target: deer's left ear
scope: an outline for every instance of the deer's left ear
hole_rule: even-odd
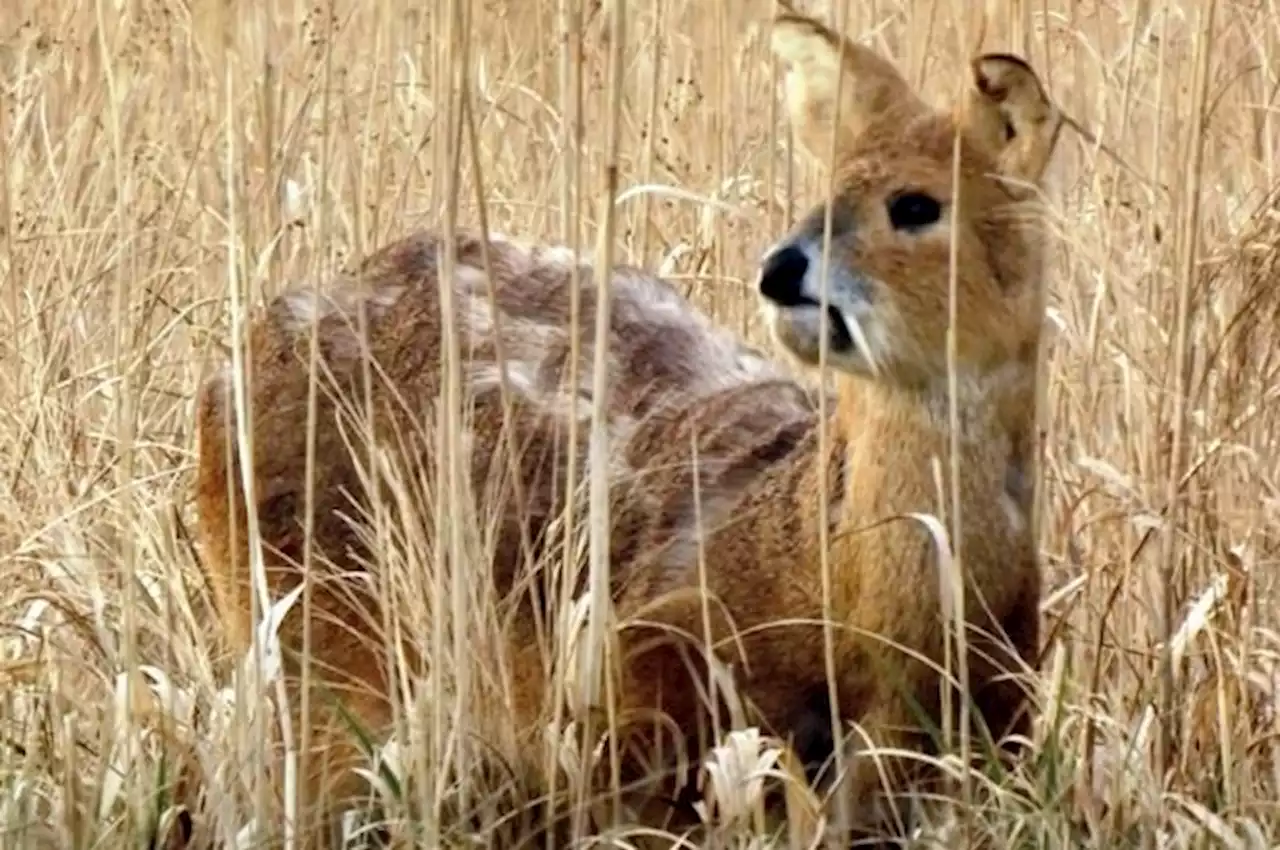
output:
[[[787,4],[779,2],[780,10],[772,24],[771,50],[786,66],[785,80],[791,117],[801,142],[818,158],[824,158],[835,133],[837,148],[852,141],[872,123],[892,111],[903,115],[926,108],[892,63],[874,51],[851,41],[814,18],[794,12]]]
[[[970,84],[958,108],[957,121],[970,135],[994,154],[1003,174],[1020,181],[1039,185],[1056,147],[1064,117],[1047,95],[1037,75],[1025,61],[1011,54],[989,53],[974,58],[970,64]]]

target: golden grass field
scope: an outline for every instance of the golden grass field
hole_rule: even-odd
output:
[[[759,255],[820,192],[819,170],[792,157],[764,39],[772,5],[765,0],[581,2],[581,25],[567,28],[560,1],[179,3],[166,0],[60,3],[10,0],[0,12],[0,260],[4,330],[0,376],[0,594],[4,681],[0,712],[0,847],[140,847],[176,819],[170,782],[182,762],[206,796],[179,796],[213,846],[255,846],[253,824],[269,822],[249,710],[268,695],[233,692],[195,551],[190,500],[194,390],[207,358],[225,354],[239,306],[262,302],[289,280],[324,274],[411,228],[436,227],[451,209],[459,226],[487,226],[536,238],[596,241],[609,165],[617,166],[617,259],[669,273],[726,323],[761,342],[750,289]],[[1000,787],[977,786],[959,820],[993,847],[1269,848],[1280,843],[1275,582],[1280,526],[1277,466],[1280,293],[1280,8],[1271,0],[1087,0],[869,1],[849,4],[848,33],[873,41],[933,95],[946,95],[977,46],[1024,52],[1082,132],[1066,130],[1051,174],[1048,391],[1040,525],[1047,592],[1034,757]],[[427,778],[413,794],[386,793],[384,815],[452,846],[510,846],[495,825],[514,798],[427,733],[398,762]],[[714,846],[806,846],[751,811],[715,826]],[[465,738],[469,713],[440,678],[421,685],[437,729]],[[610,20],[623,13],[621,99],[609,98]],[[474,145],[447,113],[455,83],[463,80],[475,123]],[[440,817],[462,799],[477,807],[479,828]],[[446,32],[447,9],[470,9],[469,35]],[[609,158],[609,115],[617,108],[617,159]]]

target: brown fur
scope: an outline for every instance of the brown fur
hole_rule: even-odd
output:
[[[1042,300],[1040,239],[1026,203],[1040,179],[1061,124],[1030,69],[1013,57],[990,55],[974,60],[970,85],[956,110],[944,114],[924,105],[887,61],[795,13],[775,20],[773,50],[788,63],[789,106],[809,149],[824,157],[836,132],[828,362],[837,375],[826,458],[819,457],[817,401],[783,369],[716,328],[664,282],[633,268],[615,270],[609,348],[613,599],[623,622],[674,592],[644,618],[703,638],[703,606],[685,591],[698,588],[700,551],[713,603],[712,629],[723,646],[737,628],[746,657],[722,653],[762,720],[811,760],[829,748],[819,546],[821,523],[829,528],[838,710],[882,745],[929,749],[914,727],[913,699],[939,721],[938,677],[926,664],[892,648],[894,643],[940,665],[944,655],[942,583],[931,537],[907,512],[941,513],[933,460],[949,480],[947,348],[950,221],[957,221],[957,353],[962,549],[968,620],[1001,640],[971,635],[971,676],[979,709],[995,735],[1029,729],[1021,688],[995,675],[1036,662],[1040,581],[1030,520],[1035,399]],[[340,409],[364,398],[362,354],[372,356],[376,443],[431,470],[435,444],[421,429],[437,404],[441,339],[437,235],[416,234],[390,245],[323,288],[319,303],[305,286],[280,295],[249,329],[254,481],[273,599],[297,585],[303,546],[308,332],[318,309],[322,370],[316,437],[314,551],[346,576],[317,568],[311,643],[315,670],[369,729],[385,732],[391,719],[383,649],[362,635],[382,616],[362,580],[379,561],[347,519],[366,501],[357,420]],[[579,416],[579,480],[586,476],[595,289],[589,266],[582,266],[579,387],[568,388],[570,266],[567,252],[499,239],[489,245],[496,311],[491,310],[479,237],[460,236],[451,285],[468,410],[465,460],[477,503],[501,519],[490,542],[493,580],[505,595],[527,574],[525,545],[537,562],[559,558],[568,421]],[[206,382],[198,409],[200,538],[224,628],[240,648],[251,640],[249,564],[240,467],[232,446],[230,380],[226,373]],[[639,627],[623,629],[619,699],[624,713],[659,707],[690,732],[703,716],[686,667],[674,649]],[[532,760],[550,702],[547,674],[533,647],[533,608],[523,606],[513,628],[511,700]],[[776,340],[799,363],[815,366],[820,345],[814,311],[764,300]],[[885,210],[888,199],[905,190],[928,193],[946,208],[941,222],[912,231],[894,230]],[[868,826],[879,777],[870,759],[859,759],[849,779]],[[823,204],[775,249],[821,245]],[[503,421],[496,344],[500,338],[513,416]],[[349,753],[319,715],[316,742],[330,745],[329,759]],[[301,648],[300,604],[281,630],[285,647]],[[856,318],[870,349],[843,344],[833,327],[850,331]],[[958,201],[952,186],[953,142],[962,137]],[[832,126],[836,78],[845,74],[839,127]],[[508,472],[513,456],[524,509],[517,509]],[[356,330],[360,308],[367,308],[367,344]],[[817,494],[825,488],[830,510],[820,517]]]

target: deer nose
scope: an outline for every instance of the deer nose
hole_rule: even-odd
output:
[[[759,287],[760,294],[779,306],[790,307],[815,303],[813,299],[805,295],[803,286],[809,265],[808,257],[802,249],[789,245],[773,252],[765,259],[761,272]]]

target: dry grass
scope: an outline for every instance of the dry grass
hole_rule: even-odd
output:
[[[557,4],[473,0],[467,74],[477,126],[478,163],[464,145],[456,203],[450,201],[448,91],[461,42],[446,40],[444,3],[179,3],[151,0],[66,4],[11,0],[0,13],[3,369],[0,373],[0,546],[4,684],[0,713],[0,839],[6,847],[138,846],[175,816],[168,784],[181,757],[208,793],[197,821],[218,842],[247,841],[262,805],[259,750],[243,717],[256,694],[234,700],[190,536],[191,408],[202,361],[230,341],[229,296],[256,303],[288,280],[319,274],[453,208],[460,225],[476,225],[478,173],[490,228],[562,239],[577,217],[584,246],[594,240],[607,173],[609,4],[585,3],[580,65],[565,61]],[[1002,847],[1269,847],[1280,841],[1275,701],[1277,512],[1277,326],[1280,296],[1280,10],[1271,0],[1231,0],[1170,3],[989,0],[984,45],[1028,51],[1058,100],[1100,143],[1069,133],[1055,166],[1050,375],[1042,533],[1049,592],[1035,757],[999,787],[980,783],[967,823]],[[752,336],[749,278],[761,251],[822,185],[817,174],[790,164],[760,32],[769,4],[631,0],[622,50],[616,179],[629,197],[617,206],[615,258],[664,269],[731,325]],[[979,4],[873,0],[852,5],[851,32],[870,33],[933,93],[944,93],[981,29]],[[487,830],[502,806],[497,787],[430,736],[401,760],[443,780],[410,795],[387,790],[386,815],[435,836],[456,835],[461,825],[434,817],[444,804],[469,799]],[[438,678],[422,685],[435,718],[467,716]],[[771,827],[753,815],[721,826],[718,839],[748,842]],[[570,151],[577,77],[581,76],[582,145]],[[733,759],[725,757],[716,791],[729,796]]]

